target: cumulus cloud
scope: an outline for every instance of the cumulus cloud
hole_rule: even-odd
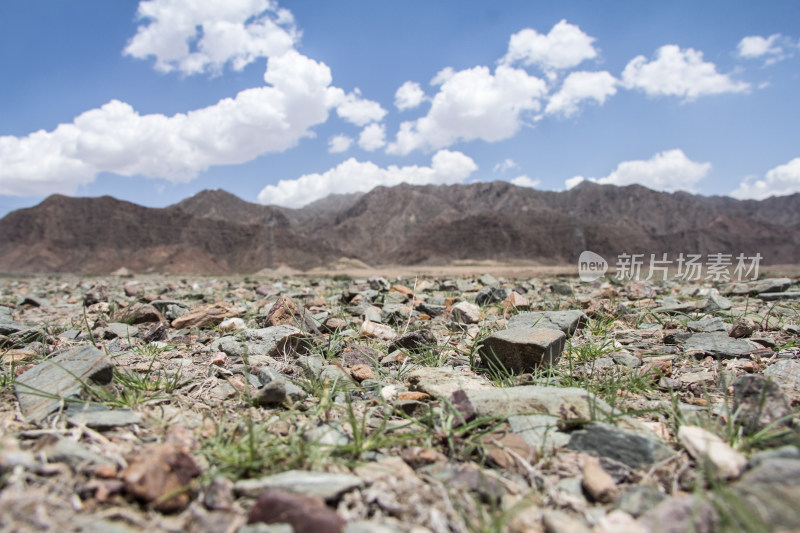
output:
[[[751,59],[765,57],[765,65],[771,65],[792,55],[784,49],[784,46],[790,49],[794,46],[790,39],[784,37],[780,34],[773,34],[766,38],[761,36],[748,36],[743,38],[739,43],[737,47],[738,56],[747,59]]]
[[[701,163],[692,161],[679,149],[674,149],[661,152],[648,160],[635,160],[621,162],[614,171],[604,178],[586,178],[578,176],[565,180],[566,189],[570,189],[585,180],[601,184],[625,185],[640,184],[652,189],[669,191],[682,190],[692,191],[695,184],[706,176],[711,167],[711,163]]]
[[[654,60],[648,61],[646,57],[640,55],[631,60],[624,69],[622,76],[624,86],[630,89],[639,89],[651,96],[678,96],[690,102],[700,96],[714,94],[747,92],[750,88],[749,83],[733,81],[728,75],[718,73],[713,63],[703,61],[703,53],[690,48],[682,51],[677,45],[665,45],[658,49]]]
[[[299,207],[333,193],[364,192],[381,185],[391,186],[403,183],[420,185],[425,184],[445,184],[462,182],[476,170],[477,166],[471,158],[460,152],[444,150],[440,150],[433,156],[431,166],[408,166],[400,167],[393,165],[383,168],[371,162],[361,162],[352,157],[322,174],[317,173],[304,175],[294,180],[281,180],[275,185],[266,185],[257,198],[263,204],[273,204],[291,207]]]
[[[312,127],[327,121],[331,109],[341,104],[342,90],[331,86],[331,71],[326,65],[292,51],[269,58],[264,78],[268,85],[242,91],[232,98],[226,98],[208,107],[170,116],[159,114],[140,115],[129,104],[115,100],[80,115],[72,123],[59,125],[54,131],[39,131],[24,137],[0,136],[0,194],[28,196],[55,193],[73,194],[79,185],[90,183],[98,172],[110,172],[126,176],[138,175],[162,178],[175,182],[188,181],[211,166],[243,163],[266,153],[283,151],[293,147],[304,137],[313,136]]]
[[[386,145],[385,134],[385,126],[382,124],[372,123],[365,127],[360,134],[358,142],[359,147],[367,151],[373,151],[381,148]]]
[[[534,188],[539,186],[541,183],[541,181],[537,179],[533,179],[526,175],[521,175],[509,181],[516,186],[523,187]]]
[[[329,140],[328,147],[328,153],[339,153],[347,151],[350,147],[353,141],[353,139],[346,135],[342,134],[331,137]]]
[[[457,142],[477,139],[493,142],[512,137],[520,128],[527,112],[535,112],[541,109],[540,99],[546,94],[546,83],[522,70],[500,65],[492,75],[488,67],[478,66],[456,72],[450,68],[442,70],[431,83],[442,85],[434,97],[427,115],[414,121],[406,121],[401,124],[395,141],[388,145],[387,152],[404,155],[416,149],[436,149],[449,146]]]
[[[359,126],[363,126],[372,122],[379,122],[386,116],[387,112],[378,102],[373,101],[362,98],[360,90],[356,89],[350,93],[346,93],[342,90],[338,88],[333,88],[330,93],[330,101],[332,105],[336,107],[337,115],[351,123]]]
[[[754,199],[758,200],[773,196],[782,196],[800,192],[800,158],[795,158],[785,164],[777,167],[768,171],[763,179],[748,178],[741,182],[738,188],[731,193],[732,196],[742,199]]]
[[[526,66],[535,65],[545,70],[574,68],[585,60],[595,58],[598,54],[592,43],[596,40],[582,31],[578,26],[567,23],[566,20],[560,20],[550,31],[547,35],[540,34],[536,30],[529,28],[524,29],[512,35],[510,39],[507,53],[501,60],[501,64],[509,64],[520,63]]]
[[[579,104],[585,100],[593,100],[601,105],[605,103],[607,97],[617,93],[617,80],[609,73],[605,71],[597,72],[580,71],[571,73],[565,79],[559,91],[550,98],[545,109],[545,114],[558,114],[568,118],[579,111]]]
[[[417,82],[407,81],[398,88],[395,94],[395,98],[394,105],[401,111],[411,109],[418,107],[421,103],[427,99],[425,93]]]
[[[198,2],[194,0],[149,0],[140,2],[136,15],[145,22],[138,27],[137,32],[124,49],[124,54],[141,59],[155,57],[155,68],[162,72],[178,71],[184,74],[194,74],[207,72],[218,73],[229,62],[234,70],[240,70],[258,58],[281,55],[293,48],[299,37],[292,15],[288,10],[280,8],[274,0],[227,0],[223,2]]]

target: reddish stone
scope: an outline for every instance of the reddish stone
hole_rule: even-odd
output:
[[[327,507],[321,499],[301,494],[297,494],[276,490],[267,490],[259,498],[250,511],[248,518],[248,524],[261,523],[269,524],[286,523],[291,525],[295,533],[340,533],[344,530],[345,522],[335,511]]]

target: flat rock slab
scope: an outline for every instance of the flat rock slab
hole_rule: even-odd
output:
[[[571,336],[588,318],[582,311],[576,310],[568,310],[564,311],[530,312],[520,313],[510,318],[508,325],[508,329],[517,328],[554,329],[563,331],[565,335]]]
[[[797,510],[797,503],[800,499],[800,460],[775,458],[765,461],[759,465],[745,472],[738,482],[732,485],[733,490],[739,497],[744,506],[757,517],[777,531],[795,531],[800,529],[800,514]]]
[[[509,417],[508,421],[513,432],[521,436],[525,441],[529,445],[534,449],[539,450],[551,451],[566,446],[570,439],[569,434],[558,429],[560,418],[549,414],[534,414],[532,415],[521,415]]]
[[[342,474],[295,470],[291,470],[274,475],[255,479],[249,479],[241,480],[235,483],[234,489],[237,494],[248,497],[257,497],[267,489],[285,490],[293,493],[319,497],[329,501],[337,498],[343,493],[363,485],[364,481],[359,477],[349,474]]]
[[[503,416],[533,414],[544,414],[557,417],[562,421],[587,421],[611,413],[611,407],[603,401],[582,388],[561,388],[531,385],[505,388],[494,388],[471,390],[466,391],[467,397],[479,416]]]
[[[575,451],[592,452],[615,460],[635,469],[646,467],[672,456],[675,452],[664,443],[654,439],[648,438],[637,432],[622,429],[609,424],[598,422],[592,422],[583,429],[572,432],[567,448]]]
[[[29,422],[37,423],[59,408],[63,398],[78,396],[84,384],[91,382],[102,384],[108,384],[113,377],[113,364],[105,354],[92,346],[80,346],[41,363],[25,372],[16,379],[14,386],[22,414]]]
[[[541,366],[549,366],[557,363],[564,348],[566,336],[563,332],[557,329],[537,329],[518,327],[499,331],[485,338],[480,352],[484,366],[491,368],[493,366],[515,373],[530,372]]]
[[[761,293],[757,296],[765,301],[772,301],[786,299],[790,299],[795,300],[800,299],[800,291],[787,291],[785,292],[777,292]]]
[[[457,390],[469,391],[483,389],[491,389],[491,385],[477,375],[448,367],[431,368],[425,367],[410,372],[407,379],[409,390],[423,392],[435,397],[448,398]]]
[[[683,345],[684,352],[688,354],[697,355],[709,355],[716,358],[735,358],[740,357],[761,349],[761,346],[745,339],[736,339],[729,337],[725,332],[713,332],[711,333],[697,333],[688,338]]]
[[[138,415],[129,409],[111,409],[101,404],[83,404],[75,403],[68,405],[65,411],[68,422],[74,425],[82,425],[96,429],[103,429],[134,424],[140,424],[142,421]]]

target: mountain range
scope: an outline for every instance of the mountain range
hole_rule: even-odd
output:
[[[655,191],[636,184],[622,187],[585,182],[565,192],[541,191],[497,181],[472,184],[378,187],[369,192],[331,196],[296,209],[250,203],[222,190],[206,190],[167,208],[148,208],[110,197],[80,198],[52,195],[34,207],[13,211],[0,220],[0,272],[55,272],[108,273],[123,267],[135,272],[218,274],[249,273],[282,265],[304,270],[329,264],[345,256],[372,265],[446,264],[459,260],[525,261],[546,265],[575,264],[582,250],[591,250],[607,258],[624,253],[664,254],[697,253],[762,254],[762,264],[800,264],[800,193],[757,201]]]

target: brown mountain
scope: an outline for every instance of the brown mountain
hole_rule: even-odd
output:
[[[165,209],[147,208],[110,198],[71,198],[55,195],[33,208],[17,210],[0,220],[0,270],[38,272],[56,271],[109,272],[123,266],[135,271],[206,273],[250,272],[283,264],[304,269],[328,263],[340,257],[351,257],[372,264],[433,264],[462,259],[530,260],[546,264],[574,264],[580,252],[588,248],[610,259],[621,253],[699,253],[762,254],[763,264],[800,263],[800,194],[757,201],[740,201],[730,198],[659,192],[639,186],[620,187],[585,183],[566,192],[541,191],[517,187],[504,181],[464,185],[379,187],[365,194],[335,195],[296,210],[250,203],[222,190],[205,191]]]

